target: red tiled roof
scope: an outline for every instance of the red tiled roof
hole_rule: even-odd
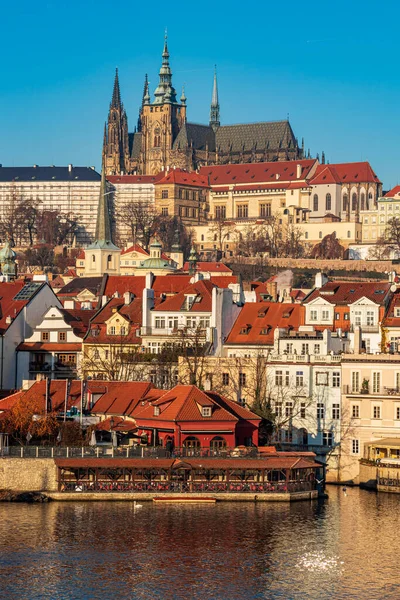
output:
[[[122,250],[121,255],[128,254],[126,253],[136,252],[142,254],[147,257],[149,256],[149,253],[138,244],[135,244],[126,249]]]
[[[188,186],[195,187],[201,187],[206,188],[210,187],[208,182],[208,178],[203,174],[199,174],[196,172],[189,172],[179,168],[177,169],[172,169],[166,173],[163,177],[156,182],[158,186],[159,185],[171,184],[171,183]]]
[[[200,169],[200,174],[204,176],[208,176],[211,187],[218,191],[220,185],[249,183],[253,184],[260,183],[269,183],[283,187],[282,182],[290,182],[294,180],[306,180],[316,163],[315,159],[306,159],[308,160],[290,161],[283,161],[259,163],[241,164],[234,164],[211,166],[205,166]],[[297,164],[300,164],[302,168],[301,176],[297,179]]]
[[[197,262],[196,269],[197,272],[221,272],[232,273],[232,270],[228,266],[223,263],[219,262],[203,262],[199,261],[201,262]],[[185,262],[182,269],[184,271],[189,271],[189,263]]]
[[[400,290],[398,289],[393,295],[390,301],[384,318],[382,321],[382,325],[388,327],[400,327],[400,317],[395,316],[395,308],[400,308]]]
[[[54,352],[79,352],[82,348],[82,343],[54,342],[24,342],[19,344],[17,348],[18,351],[33,351]]]
[[[177,385],[172,390],[168,391],[157,400],[151,403],[150,402],[138,403],[135,408],[130,414],[136,421],[139,428],[143,426],[142,422],[149,419],[156,421],[189,421],[193,423],[193,428],[199,430],[203,427],[205,422],[224,421],[237,422],[238,418],[230,411],[219,404],[194,385]],[[212,406],[212,412],[210,417],[203,417],[199,406]],[[160,407],[160,415],[154,415],[154,406]]]
[[[180,311],[182,310],[188,295],[193,296],[196,298],[189,310],[195,312],[212,312],[212,289],[215,287],[210,280],[201,280],[196,283],[191,284],[182,291],[170,297],[168,297],[154,308],[155,311]]]
[[[353,163],[346,163],[323,165],[319,165],[316,170],[315,174],[309,181],[310,185],[314,185],[332,183],[354,183],[358,182],[363,183],[380,183],[379,179],[372,169],[368,162],[355,162]]]
[[[124,299],[118,298],[111,298],[104,307],[99,310],[92,319],[85,340],[86,343],[97,343],[120,344],[123,338],[123,344],[141,344],[141,338],[137,336],[137,331],[142,323],[142,299],[139,297],[133,299],[129,304],[125,304]],[[108,335],[107,330],[106,321],[116,312],[128,321],[129,329],[128,333],[121,338],[122,336]],[[96,336],[91,332],[96,329]]]
[[[113,382],[104,382],[105,390],[101,397],[94,405],[91,411],[94,414],[102,414],[122,416],[130,414],[140,400],[145,397],[154,387],[152,383],[146,382]]]
[[[371,283],[357,282],[352,283],[336,281],[332,281],[327,283],[322,287],[311,292],[302,303],[307,304],[319,297],[334,305],[346,305],[351,304],[363,297],[365,297],[380,305],[384,304],[390,289],[391,284],[388,282],[376,282]]]
[[[24,280],[20,279],[12,282],[4,282],[0,283],[0,333],[4,333],[11,324],[6,322],[8,317],[11,317],[11,323],[24,307],[29,303],[31,299],[41,288],[38,287],[38,290],[28,300],[14,300],[15,297],[25,284]]]
[[[384,195],[385,198],[392,198],[400,194],[400,185],[397,185]]]
[[[231,330],[225,343],[227,344],[260,345],[273,345],[274,337],[274,329],[279,328],[298,330],[299,326],[304,325],[304,309],[302,305],[298,304],[286,304],[267,302],[257,302],[255,303],[246,303],[239,314]]]
[[[59,310],[63,315],[66,323],[71,326],[75,334],[76,335],[83,338],[87,331],[89,326],[90,321],[97,311],[94,309],[83,309],[79,308],[69,309],[64,308]]]
[[[216,402],[231,412],[240,419],[245,420],[252,420],[261,421],[261,417],[260,417],[248,409],[237,402],[235,402],[220,394],[213,392],[205,392],[208,397],[212,398]]]
[[[137,297],[141,297],[146,284],[146,280],[145,276],[119,275],[109,275],[106,282],[104,294],[109,297],[113,296],[117,291],[121,297],[127,291],[133,293]]]

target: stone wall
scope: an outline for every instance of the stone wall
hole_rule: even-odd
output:
[[[315,269],[319,271],[342,270],[353,272],[376,272],[384,274],[387,271],[391,271],[395,268],[391,260],[374,261],[354,260],[333,260],[311,259],[273,258],[261,258],[243,257],[239,259],[241,264],[273,266],[283,268]],[[224,261],[234,263],[234,258],[230,261]]]
[[[46,459],[36,459],[0,458],[0,489],[7,489],[15,491],[57,491],[57,469],[54,460],[50,458]]]

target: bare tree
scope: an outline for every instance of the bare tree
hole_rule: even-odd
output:
[[[395,251],[397,258],[400,254],[400,217],[394,217],[389,220],[385,230],[384,236],[383,236],[386,241],[388,245],[389,250]]]
[[[120,211],[117,216],[123,224],[130,228],[133,243],[140,243],[147,251],[151,240],[158,231],[160,223],[161,217],[155,210],[153,205],[146,201],[139,200],[125,205]]]
[[[384,236],[380,236],[376,241],[374,245],[369,248],[368,255],[368,259],[373,260],[384,260],[389,258],[391,248]]]
[[[223,253],[224,247],[224,243],[229,239],[230,241],[230,236],[234,235],[235,231],[234,223],[226,220],[222,218],[217,218],[212,221],[210,221],[208,229],[209,233],[209,241],[214,241],[218,251]]]
[[[334,232],[331,234],[329,234],[324,237],[321,242],[315,245],[311,253],[311,258],[322,259],[340,259],[344,258],[345,250],[336,237],[336,233]]]
[[[124,381],[145,380],[147,374],[148,368],[138,346],[127,345],[124,336],[120,336],[118,343],[112,344],[92,344],[84,346],[82,360],[80,369],[82,374],[83,380],[89,376],[110,381]]]

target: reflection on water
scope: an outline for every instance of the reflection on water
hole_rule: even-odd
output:
[[[43,505],[0,504],[0,598],[59,599],[99,598],[166,599],[170,598],[201,599],[342,599],[400,599],[397,551],[397,534],[400,524],[400,496],[376,494],[351,488],[345,497],[340,488],[329,488],[330,500],[324,503],[310,502],[292,504],[224,504],[197,506],[161,506],[145,503],[142,509],[135,511],[131,503],[54,503]]]

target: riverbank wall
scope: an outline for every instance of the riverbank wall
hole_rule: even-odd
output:
[[[0,458],[0,489],[4,489],[21,492],[29,492],[33,491],[42,492],[55,492],[58,490],[57,471],[54,459],[48,458],[34,458],[30,459],[6,458]]]
[[[245,492],[237,493],[233,492],[213,493],[208,492],[203,494],[199,493],[194,494],[188,493],[186,494],[182,493],[176,494],[181,498],[186,496],[189,498],[194,495],[198,498],[214,498],[219,502],[291,502],[318,499],[318,494],[317,490],[311,491],[287,493],[249,493]],[[138,492],[134,493],[128,492],[89,493],[85,492],[80,493],[56,492],[45,493],[51,500],[67,502],[72,501],[136,501],[144,502],[153,501],[154,497],[162,497],[163,494],[159,492],[145,492],[147,493]],[[171,492],[166,492],[165,495],[171,497]]]

